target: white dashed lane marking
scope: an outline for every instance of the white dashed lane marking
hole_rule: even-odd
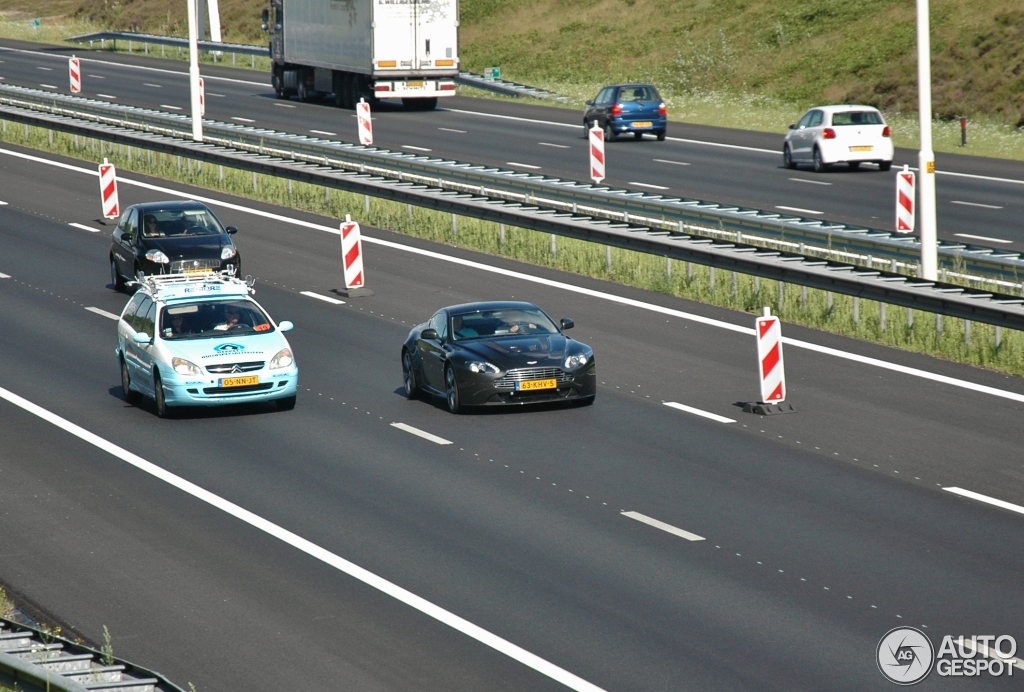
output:
[[[834,183],[829,182],[813,180],[797,178],[789,178],[790,181],[825,186],[830,186]]]
[[[293,104],[275,103],[274,105],[278,107],[292,108],[296,108],[297,106]]]
[[[968,234],[957,233],[955,236],[987,242],[992,242],[1004,244],[1012,244],[1013,241],[983,236]]]
[[[235,116],[232,116],[231,119],[236,121],[248,123],[252,123],[256,121],[253,119]]]
[[[663,402],[666,406],[723,423],[734,423],[737,421],[732,419],[716,414],[675,402]]]
[[[182,110],[182,107],[180,107],[172,105],[164,104],[160,104],[160,108],[172,110]]]
[[[542,167],[534,165],[515,162],[510,161],[505,163],[507,165],[517,167],[525,168],[533,170],[538,170]]]
[[[633,186],[640,187],[657,190],[668,190],[669,188],[665,186],[650,184],[639,182],[630,182],[629,185]]]
[[[162,88],[162,85],[151,83],[144,83],[144,86],[155,88]]]
[[[115,99],[116,101],[117,97],[116,96],[107,94],[97,93],[97,96],[103,98],[111,99]]]
[[[442,131],[464,134],[468,132],[464,130],[455,129],[451,128],[439,127],[438,129]]]
[[[623,511],[622,515],[627,517],[654,527],[685,539],[689,541],[702,541],[707,539],[703,537],[671,525],[652,518],[634,511]]]
[[[116,315],[99,308],[95,307],[86,307],[85,309],[93,313],[116,321],[120,319],[119,315]]]
[[[344,301],[309,291],[301,291],[300,294],[333,304],[340,305],[346,303]]]
[[[100,232],[100,229],[92,227],[82,224],[74,222],[70,222],[68,225],[76,228],[96,233]]]
[[[945,487],[943,489],[952,493],[988,504],[1021,514],[1024,514],[1024,506],[1014,504],[978,493],[956,487]]]
[[[44,84],[41,83],[40,86],[44,88],[53,89],[57,89],[58,87],[54,85]]]
[[[11,278],[11,276],[3,273],[0,273],[0,279],[7,279]]]
[[[691,164],[687,162],[678,161],[661,159],[653,159],[654,162],[656,162],[674,165],[686,166],[690,166]]]
[[[814,215],[820,215],[825,212],[819,211],[806,209],[787,206],[776,205],[775,209],[776,208],[782,210]]]
[[[4,206],[8,205],[8,203],[4,201],[0,201],[0,206]]]
[[[37,65],[37,69],[44,71],[53,71],[53,68],[38,66]]]
[[[982,208],[996,210],[1004,209],[1000,206],[980,203],[969,202],[965,201],[954,201],[956,200],[950,202],[953,204]]]
[[[398,422],[392,422],[391,426],[440,445],[449,445],[453,442],[406,424]]]
[[[313,129],[309,131],[314,134],[319,134],[327,136],[336,136],[336,133],[332,132]]]
[[[431,152],[433,149],[410,145],[401,145],[401,148],[417,151],[426,152]]]
[[[553,147],[554,148],[567,149],[572,148],[568,145],[564,145],[544,142],[537,143],[541,146]]]

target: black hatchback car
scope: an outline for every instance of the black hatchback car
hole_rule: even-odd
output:
[[[232,226],[225,228],[209,208],[197,201],[166,201],[138,204],[126,208],[113,232],[109,259],[112,283],[115,290],[124,291],[127,280],[139,281],[144,275],[228,270],[240,276],[240,256],[231,237],[238,229]]]
[[[587,108],[583,119],[585,128],[589,131],[594,123],[604,129],[604,137],[606,141],[617,139],[617,135],[632,133],[636,139],[641,139],[645,132],[656,135],[659,142],[666,138],[667,124],[667,110],[658,90],[651,84],[623,84],[604,87],[592,101],[587,101]]]

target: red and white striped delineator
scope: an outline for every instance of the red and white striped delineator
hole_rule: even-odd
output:
[[[69,60],[69,71],[70,89],[71,93],[76,94],[81,93],[81,78],[80,61],[77,57],[73,56]]]
[[[365,283],[363,268],[360,225],[356,222],[352,221],[350,215],[346,214],[346,220],[340,224],[342,250],[344,262],[344,277],[346,289],[364,288]]]
[[[361,97],[356,106],[358,125],[358,134],[360,143],[364,145],[373,145],[373,137],[370,105]]]
[[[598,185],[605,177],[605,153],[604,132],[595,121],[589,131],[590,171],[590,176]]]
[[[118,198],[116,175],[115,165],[110,164],[105,157],[103,163],[99,164],[99,176],[102,208],[103,216],[109,219],[117,218],[120,214]]]
[[[903,170],[898,172],[896,182],[896,231],[900,233],[909,233],[914,231],[915,225],[915,173],[909,170],[909,166],[904,165]]]
[[[763,316],[756,318],[756,330],[761,396],[761,402],[767,404],[777,404],[783,402],[786,397],[786,392],[780,319],[776,316],[771,316],[769,307],[765,307]]]
[[[199,105],[200,107],[200,117],[205,117],[205,89],[204,80],[201,76],[198,79]]]

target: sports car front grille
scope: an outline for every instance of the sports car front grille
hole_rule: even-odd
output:
[[[556,379],[559,384],[570,383],[573,379],[572,375],[564,371],[560,368],[525,368],[509,370],[506,374],[494,381],[495,387],[514,387],[516,382],[544,379]]]
[[[254,361],[252,362],[225,363],[207,366],[207,371],[212,374],[234,374],[262,370],[266,362],[262,361]]]
[[[186,270],[203,269],[219,269],[221,265],[221,261],[216,259],[200,259],[196,260],[179,260],[170,262],[170,273],[180,273]]]

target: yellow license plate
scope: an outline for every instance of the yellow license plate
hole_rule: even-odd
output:
[[[221,388],[240,387],[254,385],[259,385],[259,376],[243,376],[244,377],[221,378]]]
[[[407,82],[407,87],[411,87],[421,88],[424,86],[424,82],[422,81],[411,81]]]
[[[648,121],[642,121],[640,122],[634,122],[632,126],[635,128],[638,127],[650,127],[652,126],[652,122]]]
[[[203,275],[212,273],[212,270],[207,268],[187,268],[182,270],[183,275],[189,276],[192,275]]]
[[[557,380],[553,378],[551,379],[546,379],[517,382],[517,388],[520,391],[525,391],[557,388]]]
[[[868,152],[873,150],[873,146],[851,146],[849,151],[856,152]]]

